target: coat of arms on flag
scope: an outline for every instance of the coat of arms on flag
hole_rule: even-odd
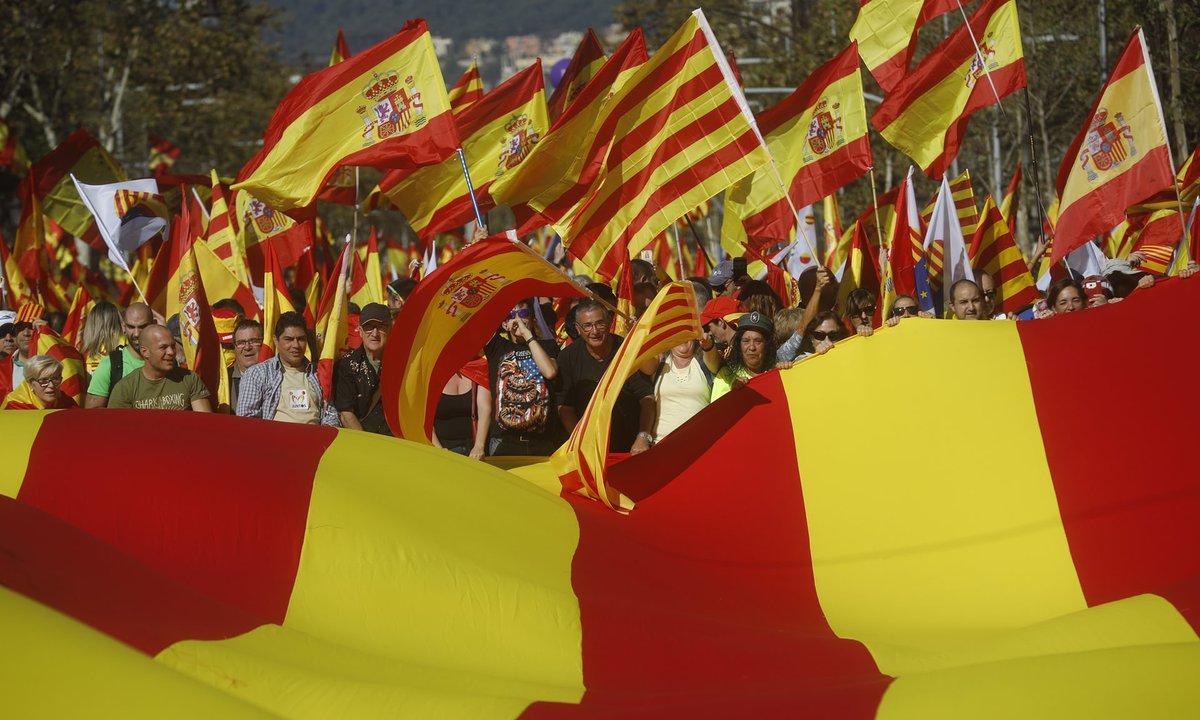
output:
[[[509,279],[501,274],[485,270],[476,273],[466,274],[451,280],[441,292],[443,298],[437,304],[448,316],[457,318],[463,309],[467,313],[464,318],[469,317],[470,312],[481,305],[503,285],[508,283]]]
[[[252,198],[248,201],[244,215],[243,224],[253,224],[262,236],[268,236],[284,229],[285,225],[281,214],[258,199]]]
[[[541,134],[529,116],[523,113],[513,117],[505,126],[507,134],[501,151],[495,176],[499,177],[509,170],[519,165],[541,138]]]
[[[810,122],[805,144],[804,162],[808,163],[817,158],[825,156],[845,143],[841,109],[841,103],[835,100],[831,104],[826,98],[822,98],[815,107],[813,116]]]
[[[405,131],[411,127],[421,128],[427,120],[419,91],[412,75],[406,76],[401,86],[399,71],[392,69],[381,75],[375,74],[362,93],[371,106],[361,105],[355,108],[363,122],[363,147],[367,147]]]
[[[998,68],[1000,64],[995,58],[997,52],[991,41],[990,35],[982,40],[978,51],[971,59],[965,78],[965,86],[972,89],[982,75]]]
[[[1110,120],[1106,108],[1099,108],[1095,115],[1080,154],[1080,167],[1085,170],[1089,181],[1097,179],[1098,175],[1122,164],[1127,158],[1136,157],[1138,153],[1133,141],[1133,131],[1121,112],[1117,112]]]

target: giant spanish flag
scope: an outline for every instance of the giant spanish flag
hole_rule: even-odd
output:
[[[1159,394],[1109,393],[1107,422],[1080,426],[1077,403],[1113,378],[1172,373],[1200,352],[1195,332],[1181,332],[1177,308],[1200,305],[1200,280],[1171,280],[1117,304],[1042,321],[961,323],[911,318],[780,372],[768,372],[713,404],[648,452],[613,464],[608,482],[637,503],[626,516],[560,487],[539,465],[508,472],[415,443],[358,432],[203,414],[120,410],[0,413],[0,665],[6,713],[15,717],[122,717],[715,718],[1185,718],[1200,704],[1200,476],[1189,453],[1140,451],[1127,440],[1149,431],[1166,449],[1188,446],[1200,389],[1189,383]],[[863,407],[924,407],[930,397],[969,397],[1005,435],[1003,442],[947,411],[920,414],[921,434],[862,420]],[[143,465],[171,472],[134,472],[127,459],[129,437],[140,438]]]
[[[582,297],[585,293],[560,271],[522,243],[510,241],[499,235],[470,245],[420,281],[394,321],[391,336],[404,341],[389,343],[385,351],[380,393],[388,425],[397,437],[430,444],[435,411],[445,383],[467,362],[475,357],[516,303],[534,297]]]
[[[1027,84],[1016,0],[985,0],[965,22],[926,56],[916,68],[895,86],[872,116],[872,122],[884,138],[915,161],[930,178],[940,178],[956,156],[973,112],[991,105]],[[981,51],[976,51],[976,40]]]
[[[604,276],[611,276],[620,265],[624,248],[635,254],[681,216],[771,160],[731,70],[701,10],[696,10],[647,62],[637,67],[601,106],[594,137],[603,151],[583,153],[594,166],[581,174],[576,186],[579,193],[568,207],[564,201],[571,193],[553,199],[553,205],[543,205],[541,198],[530,201],[531,206],[550,220],[570,253]]]
[[[496,205],[487,191],[494,181],[518,167],[547,132],[549,126],[541,64],[539,60],[495,88],[481,99],[456,112],[456,122],[481,211],[485,213]],[[439,164],[412,170],[391,171],[380,180],[379,189],[392,205],[400,209],[415,232],[424,240],[475,219],[474,209],[459,157],[453,156]]]
[[[308,75],[288,93],[274,113],[265,132],[263,149],[239,172],[235,189],[245,190],[278,210],[295,211],[310,205],[338,168],[345,166],[368,166],[391,169],[411,169],[445,160],[459,145],[433,43],[423,19],[408,22],[396,35],[333,66]]]
[[[1081,130],[1065,153],[1058,175],[1060,209],[1050,263],[1054,264],[1085,242],[1115,227],[1123,220],[1126,209],[1174,183],[1172,164],[1161,105],[1143,32],[1139,27],[1133,34],[1091,110]]]
[[[93,216],[80,198],[71,176],[84,183],[93,184],[104,184],[126,180],[125,173],[114,159],[93,136],[82,128],[75,131],[54,149],[31,166],[29,173],[32,179],[34,192],[42,204],[44,212],[70,234],[95,244],[100,240],[95,228]]]
[[[954,0],[862,0],[856,19],[849,33],[850,39],[858,43],[864,63],[884,91],[889,94],[907,72],[914,50],[918,32],[925,23],[955,8]]]
[[[792,93],[777,104],[757,115],[756,121],[774,161],[759,168],[733,186],[726,195],[726,213],[740,219],[747,238],[757,243],[789,240],[795,233],[797,218],[794,210],[813,204],[865,173],[872,166],[872,160],[857,48],[853,42],[847,49],[815,71]]]

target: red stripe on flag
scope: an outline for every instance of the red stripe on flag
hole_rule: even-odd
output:
[[[231,605],[263,622],[282,623],[287,609],[304,538],[311,488],[319,460],[336,434],[332,429],[228,418],[215,422],[212,416],[177,411],[166,424],[157,411],[103,410],[111,422],[97,423],[85,413],[64,412],[47,415],[33,444],[18,500],[75,526],[163,577],[215,602]],[[177,462],[147,467],[136,450],[140,447],[178,447]],[[260,448],[262,452],[240,453],[235,464],[219,448],[227,443]],[[96,453],[63,452],[85,436]],[[132,614],[111,620],[131,632],[140,619]],[[186,618],[177,618],[179,634],[187,627]],[[171,607],[171,597],[156,598]],[[307,433],[304,441],[297,441],[297,432]],[[285,446],[287,452],[267,452]],[[160,585],[164,593],[172,586]]]
[[[837,638],[825,619],[816,593],[787,400],[778,373],[769,373],[719,400],[644,454],[627,458],[609,468],[609,483],[639,502],[634,513],[623,517],[592,501],[568,495],[581,529],[571,579],[581,612],[584,695],[580,704],[535,703],[522,714],[522,718],[654,717],[658,718],[795,717],[873,718],[890,679],[880,673],[860,642]],[[747,487],[742,469],[748,456],[773,469]]]
[[[1121,303],[1041,321],[1018,323],[1044,446],[1068,540],[1085,598],[1091,606],[1147,592],[1162,591],[1200,632],[1200,480],[1191,446],[1180,446],[1180,442],[1195,435],[1196,406],[1200,406],[1200,386],[1186,380],[1180,360],[1200,354],[1200,340],[1194,332],[1180,332],[1178,309],[1200,306],[1200,281],[1174,279],[1163,281],[1151,291],[1139,291]],[[1112,377],[1135,377],[1139,375],[1179,379],[1169,392],[1156,393],[1151,412],[1143,393],[1114,391],[1104,395],[1103,414],[1122,419],[1121,423],[1089,422],[1080,406],[1081,399],[1096,397],[1097,388],[1110,386]],[[1152,452],[1136,452],[1139,441],[1169,438],[1171,446]],[[1121,342],[1113,342],[1110,329],[1122,327]],[[1138,426],[1140,438],[1128,435],[1132,426]]]

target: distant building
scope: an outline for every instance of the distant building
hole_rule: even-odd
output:
[[[432,36],[432,40],[436,54],[439,59],[445,58],[451,55],[454,43],[451,38],[438,36]]]

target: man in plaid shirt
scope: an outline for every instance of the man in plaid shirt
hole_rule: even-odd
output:
[[[274,329],[277,356],[246,369],[241,379],[236,410],[237,415],[304,424],[319,424],[340,427],[337,410],[333,404],[324,397],[312,363],[307,359],[308,335],[303,316],[294,312],[287,312],[280,316]]]

